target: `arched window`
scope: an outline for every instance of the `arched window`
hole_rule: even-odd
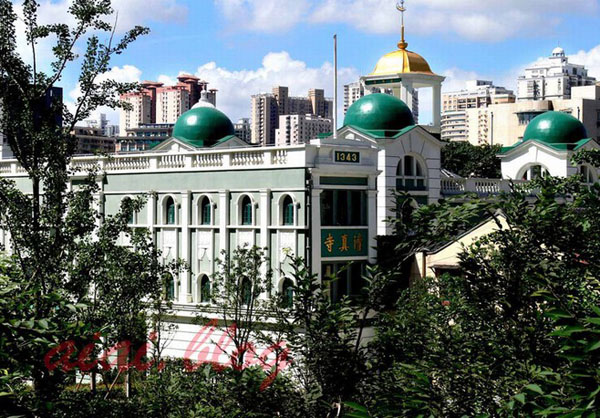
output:
[[[176,210],[175,203],[172,197],[168,196],[170,197],[167,197],[164,205],[165,211],[165,223],[168,225],[174,225],[176,222]]]
[[[203,303],[209,303],[211,299],[211,285],[208,277],[209,276],[203,275],[200,280],[200,302]]]
[[[293,282],[289,278],[285,278],[282,286],[281,293],[281,297],[282,307],[287,308],[291,308],[293,305],[294,290],[293,289]]]
[[[242,225],[253,225],[253,224],[252,202],[249,196],[244,196],[241,201],[241,211]]]
[[[208,197],[204,196],[201,200],[200,207],[200,220],[202,225],[211,225],[211,203]]]
[[[241,283],[241,289],[240,287],[242,304],[247,305],[251,304],[252,296],[252,285],[251,281],[247,277],[243,277]]]
[[[173,301],[175,297],[175,283],[172,275],[167,273],[163,278],[164,284],[163,282],[164,299],[169,301]]]
[[[283,200],[282,211],[282,224],[285,226],[289,226],[294,225],[294,204],[291,196],[287,195]]]
[[[533,180],[537,178],[544,177],[545,177],[550,174],[549,173],[547,169],[541,165],[532,165],[525,171],[522,177],[522,180],[526,180],[528,181]]]
[[[595,177],[593,169],[589,166],[585,165],[579,167],[579,174],[582,178],[582,182],[586,185],[592,186],[591,185],[596,182],[596,177]]]
[[[423,163],[413,156],[408,155],[399,161],[396,172],[397,179],[396,183],[397,190],[414,191],[422,191],[426,190],[426,171]]]

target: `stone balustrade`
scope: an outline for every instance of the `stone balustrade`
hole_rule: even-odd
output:
[[[511,192],[511,184],[520,185],[528,182],[524,181],[512,181],[500,179],[472,178],[441,178],[441,194],[446,196],[457,195],[468,193],[474,193],[480,196],[496,195],[505,192]]]
[[[296,147],[274,148],[259,148],[227,150],[206,150],[195,152],[171,153],[147,153],[114,155],[109,157],[103,156],[88,156],[74,157],[71,163],[72,170],[76,175],[96,169],[107,173],[116,172],[145,172],[168,171],[205,171],[245,169],[249,168],[306,167],[307,162],[305,146]],[[8,177],[23,176],[27,174],[15,160],[0,160],[0,176]]]

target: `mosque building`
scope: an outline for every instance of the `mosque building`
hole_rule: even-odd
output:
[[[166,260],[179,258],[187,262],[189,269],[175,277],[167,294],[172,299],[175,312],[173,321],[180,325],[166,354],[180,356],[198,327],[190,320],[202,305],[209,305],[208,292],[222,252],[248,245],[264,248],[274,271],[272,287],[283,293],[287,284],[279,273],[289,268],[289,253],[305,258],[312,272],[322,277],[338,273],[338,280],[330,286],[333,299],[359,293],[364,265],[377,262],[377,237],[392,234],[387,218],[395,215],[394,191],[407,191],[418,204],[431,204],[443,197],[473,191],[483,195],[492,195],[509,188],[509,180],[528,180],[546,171],[553,175],[566,176],[581,172],[590,173],[590,181],[598,181],[598,170],[591,167],[571,167],[570,158],[574,151],[600,147],[594,139],[588,139],[583,126],[576,118],[556,112],[539,115],[529,126],[522,142],[501,151],[503,179],[464,179],[449,176],[441,168],[441,153],[444,143],[428,129],[416,124],[409,105],[413,89],[426,84],[438,92],[444,78],[434,74],[425,60],[415,53],[407,51],[403,35],[399,50],[382,58],[372,74],[363,78],[364,84],[388,86],[405,99],[381,93],[367,94],[348,108],[343,125],[335,134],[322,135],[303,145],[261,148],[252,147],[238,137],[229,118],[203,97],[194,107],[179,117],[171,137],[149,151],[110,157],[75,157],[72,162],[74,173],[69,188],[91,168],[98,164],[102,173],[96,198],[102,214],[115,214],[123,200],[143,196],[147,198],[145,207],[131,218],[131,228],[148,228]],[[13,180],[24,191],[30,190],[29,178],[15,160],[0,160],[0,176]],[[0,242],[10,248],[10,237],[7,231],[0,230]],[[433,269],[424,264],[421,269],[425,275]],[[435,264],[435,254],[428,254],[425,258]]]

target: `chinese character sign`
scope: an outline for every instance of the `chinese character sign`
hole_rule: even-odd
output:
[[[368,229],[345,229],[341,230],[329,229],[323,229],[321,233],[322,251],[321,255],[323,258],[332,257],[347,257],[368,256],[368,251],[367,243],[368,235]]]

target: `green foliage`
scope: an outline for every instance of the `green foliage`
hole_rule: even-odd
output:
[[[476,146],[464,141],[459,142],[449,142],[442,150],[442,168],[450,171],[463,177],[502,178],[501,174],[500,159],[496,156],[501,149],[501,145],[492,145],[484,144]]]
[[[89,170],[85,178],[68,185],[74,172],[70,166],[76,140],[70,134],[74,126],[101,105],[114,107],[120,104],[119,95],[137,88],[136,84],[102,80],[110,68],[110,58],[121,53],[139,36],[149,31],[137,26],[118,40],[114,38],[114,26],[105,21],[113,13],[108,0],[76,0],[70,3],[69,10],[73,23],[39,24],[35,0],[23,0],[23,19],[31,57],[20,56],[16,44],[15,24],[17,19],[11,0],[0,0],[0,102],[2,106],[0,130],[28,177],[30,192],[24,193],[10,180],[0,179],[1,228],[11,235],[10,258],[3,263],[0,284],[0,313],[3,335],[0,341],[0,370],[4,371],[0,392],[8,393],[0,410],[10,403],[8,410],[24,408],[42,416],[74,377],[74,372],[50,371],[44,366],[44,356],[54,346],[70,339],[78,351],[100,330],[105,348],[123,339],[141,342],[147,334],[145,312],[153,311],[153,325],[157,327],[164,309],[161,299],[161,281],[166,271],[177,271],[182,267],[179,262],[160,263],[160,254],[146,231],[129,229],[126,220],[143,206],[143,200],[126,202],[117,215],[103,219],[96,208],[102,174],[98,169]],[[73,113],[51,94],[69,65],[82,65],[78,81],[82,94],[76,101]],[[46,37],[55,38],[52,64],[38,62],[35,45]],[[34,396],[18,398],[23,394],[13,389],[28,380],[33,382]],[[130,240],[131,246],[120,245]]]
[[[598,401],[598,322],[600,287],[598,283],[599,272],[600,228],[596,210],[600,205],[600,186],[582,187],[576,179],[565,180],[544,178],[531,185],[539,191],[534,199],[528,192],[517,189],[493,202],[472,200],[459,207],[444,201],[439,204],[407,211],[394,222],[401,239],[397,249],[402,257],[410,257],[418,248],[435,248],[436,236],[443,242],[447,240],[446,232],[461,230],[473,213],[496,213],[498,230],[480,239],[461,253],[461,275],[446,275],[416,283],[402,294],[394,309],[380,315],[376,324],[376,337],[369,347],[369,376],[362,385],[362,402],[373,416],[480,416],[511,415],[592,416]]]
[[[292,258],[291,263],[291,273],[287,276],[293,281],[294,301],[292,309],[278,311],[279,326],[294,358],[289,371],[299,382],[304,403],[311,416],[324,416],[341,408],[343,400],[352,399],[356,393],[357,383],[364,378],[365,368],[364,350],[359,343],[364,324],[364,316],[360,314],[361,303],[345,298],[338,302],[333,302],[329,296],[329,280],[321,282],[317,276],[311,273],[302,258]]]

